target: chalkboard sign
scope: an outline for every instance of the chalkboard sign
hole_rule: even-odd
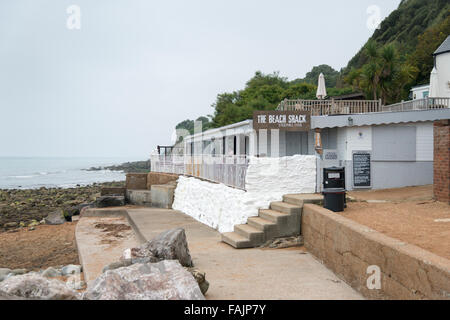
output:
[[[371,175],[371,153],[362,151],[354,151],[353,154],[353,179],[355,188],[369,188],[372,186]]]

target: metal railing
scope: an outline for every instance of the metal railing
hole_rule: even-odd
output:
[[[428,98],[414,100],[408,101],[402,101],[402,102],[382,107],[382,112],[392,112],[415,111],[419,111],[441,109],[450,108],[450,98],[432,98],[428,97]]]
[[[310,111],[312,116],[334,115],[345,114],[357,114],[381,112],[391,112],[414,111],[432,110],[450,108],[450,98],[431,98],[427,98],[407,101],[385,106],[382,105],[381,100],[283,100],[276,109],[280,111]]]
[[[225,156],[221,155],[215,156],[211,155],[179,156],[151,155],[151,172],[172,173],[196,177],[214,182],[221,183],[239,189],[245,190],[245,179],[248,166],[248,156]]]
[[[380,112],[382,104],[381,105],[381,100],[313,100],[288,100],[286,99],[279,104],[276,110],[283,111],[310,111],[312,116],[332,115],[376,112]]]

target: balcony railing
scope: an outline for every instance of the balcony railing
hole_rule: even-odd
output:
[[[178,156],[151,155],[151,171],[156,172],[171,173],[197,177],[203,179],[224,184],[236,188],[245,190],[245,179],[248,166],[248,158],[245,156],[225,156],[221,155],[217,156],[210,155]]]
[[[276,109],[280,111],[310,111],[312,116],[355,114],[373,113],[380,112],[392,112],[417,111],[441,109],[450,108],[450,98],[423,98],[425,99],[420,99],[402,102],[391,105],[385,106],[382,105],[381,100],[283,100]]]
[[[450,98],[427,98],[408,101],[402,101],[402,102],[382,107],[382,112],[394,112],[413,111],[417,111],[430,110],[450,108]]]
[[[335,100],[283,100],[277,108],[280,111],[310,111],[312,116],[332,115],[361,113],[380,112],[381,108],[381,100]]]

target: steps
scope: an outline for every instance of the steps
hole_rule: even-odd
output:
[[[233,232],[226,233],[222,234],[222,241],[238,249],[253,248],[261,245],[270,240],[281,237],[295,236],[300,234],[301,216],[303,205],[305,203],[320,203],[323,199],[321,195],[315,194],[296,194],[283,196],[283,201],[271,202],[269,209],[260,209],[258,217],[249,217],[246,224],[242,225],[236,225]]]

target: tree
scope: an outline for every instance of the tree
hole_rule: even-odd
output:
[[[323,73],[325,78],[327,87],[335,87],[340,74],[339,71],[337,71],[330,66],[325,64],[324,64],[317,66],[313,67],[311,71],[306,74],[305,78],[301,79],[294,80],[294,82],[299,83],[304,82],[312,84],[317,85],[318,79],[320,73]]]

